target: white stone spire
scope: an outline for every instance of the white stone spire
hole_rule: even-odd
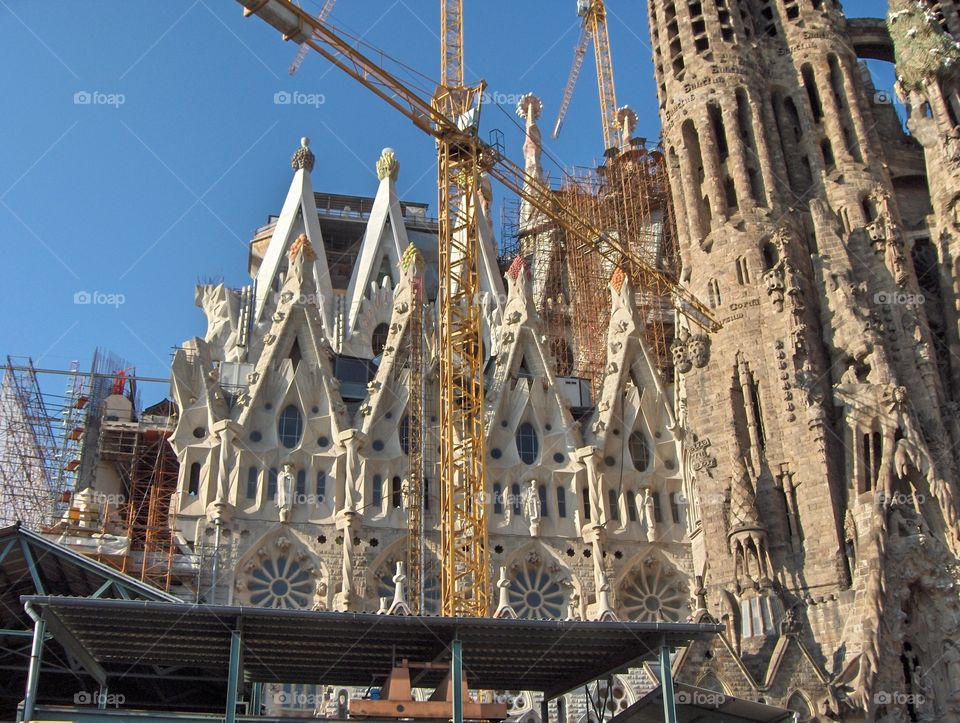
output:
[[[316,253],[314,264],[314,274],[318,296],[317,303],[320,308],[325,333],[328,338],[333,338],[333,295],[322,235],[310,175],[316,158],[309,148],[309,139],[304,137],[291,160],[294,176],[270,241],[256,277],[256,322],[260,322],[268,311],[270,294],[280,288],[274,288],[278,275],[283,269],[290,246],[301,234],[305,234]]]
[[[357,319],[364,299],[371,284],[376,284],[379,272],[385,261],[394,287],[399,280],[399,260],[409,243],[404,222],[403,214],[396,188],[399,164],[392,149],[385,147],[376,165],[380,184],[373,205],[355,267],[349,283],[346,299],[347,309],[347,319],[346,332],[348,336],[355,331]]]

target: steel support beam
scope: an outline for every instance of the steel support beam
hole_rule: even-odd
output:
[[[46,621],[40,616],[35,622],[24,702],[24,722],[33,720],[37,694],[46,628]]]
[[[27,563],[30,574],[38,595],[46,595],[46,592],[40,579],[32,553],[25,539],[21,537],[20,539],[21,549]]]
[[[232,630],[231,635],[230,655],[229,664],[227,698],[226,704],[225,723],[235,723],[236,719],[236,713],[239,679],[241,671],[241,659],[242,635],[240,630]]]
[[[664,643],[660,648],[660,666],[661,688],[665,723],[677,723],[676,703],[674,691],[670,653],[670,648]]]
[[[459,639],[454,639],[451,644],[452,657],[451,668],[451,674],[453,689],[453,714],[452,719],[453,723],[463,723],[463,689],[462,644]]]

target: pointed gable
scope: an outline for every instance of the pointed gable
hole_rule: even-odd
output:
[[[326,406],[324,412],[330,415],[335,435],[347,427],[346,409],[335,383],[330,356],[332,352],[324,332],[319,308],[312,302],[317,292],[313,270],[317,254],[308,240],[304,237],[296,241],[289,252],[289,272],[279,295],[276,309],[271,318],[272,325],[262,338],[263,349],[249,378],[248,396],[243,401],[244,409],[238,421],[243,425],[259,407],[261,398],[272,399],[295,386]]]
[[[379,367],[370,385],[370,394],[360,409],[361,419],[356,422],[364,433],[370,434],[376,424],[387,418],[386,413],[391,412],[392,425],[396,426],[402,418],[410,392],[408,381],[410,353],[413,340],[410,335],[418,329],[414,315],[423,311],[417,307],[422,302],[416,288],[417,283],[422,287],[423,258],[414,245],[410,243],[401,260],[402,275],[396,291],[389,331]],[[420,340],[423,358],[427,358],[427,343],[421,336]],[[419,330],[422,336],[422,326]]]
[[[389,274],[393,287],[399,280],[399,263],[402,254],[409,244],[402,210],[396,188],[399,164],[392,150],[386,148],[377,163],[377,171],[380,183],[372,208],[354,270],[350,280],[346,296],[347,334],[352,334],[356,328],[357,319],[369,288],[380,286],[381,268]]]
[[[314,164],[314,155],[309,149],[309,138],[302,138],[300,147],[294,155],[292,161],[294,177],[256,277],[256,291],[255,322],[260,323],[275,309],[270,297],[271,292],[277,290],[278,280],[286,263],[287,251],[303,235],[316,251],[312,262],[313,282],[316,296],[312,301],[321,307],[323,328],[328,336],[333,335],[333,296],[329,273],[310,174]]]
[[[616,269],[609,284],[612,297],[611,315],[607,343],[607,363],[597,406],[591,429],[596,447],[603,448],[610,430],[618,427],[616,420],[624,420],[624,405],[633,403],[651,427],[663,426],[672,431],[676,425],[669,397],[658,373],[644,336],[644,325],[639,310],[633,302],[633,289],[622,270]]]

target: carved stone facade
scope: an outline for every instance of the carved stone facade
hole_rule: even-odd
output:
[[[898,59],[925,63],[925,71],[900,67],[900,91],[910,103],[912,138],[904,134],[888,99],[874,89],[856,53],[893,58],[893,43],[879,22],[878,42],[863,43],[834,0],[650,0],[649,11],[664,141],[677,213],[685,283],[711,306],[725,327],[711,338],[708,362],[697,369],[682,332],[672,347],[691,495],[693,572],[704,581],[702,615],[724,622],[728,630],[722,640],[685,651],[676,667],[682,681],[718,680],[725,691],[790,707],[804,720],[960,720],[959,679],[950,671],[960,633],[957,506],[957,266],[951,205],[960,195],[960,175],[945,148],[956,143],[959,16],[953,2],[892,0],[890,24]],[[925,184],[924,149],[933,203]]]

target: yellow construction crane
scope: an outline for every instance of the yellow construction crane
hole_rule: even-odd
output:
[[[553,139],[559,136],[565,116],[569,107],[588,47],[592,41],[594,48],[604,144],[605,149],[615,148],[619,145],[616,92],[614,83],[613,68],[607,20],[607,12],[604,0],[577,0],[577,11],[582,20],[580,38],[575,50],[575,54],[573,63],[552,135]]]
[[[235,0],[244,6],[246,15],[256,15],[281,32],[285,40],[304,43],[398,111],[435,140],[438,148],[439,274],[439,314],[437,351],[440,364],[440,439],[441,613],[448,616],[487,616],[489,609],[489,587],[484,464],[484,423],[479,268],[478,213],[481,171],[496,179],[564,230],[567,244],[598,253],[614,267],[622,268],[637,287],[659,297],[671,297],[680,312],[710,332],[720,327],[707,308],[690,293],[630,249],[642,246],[628,238],[614,237],[598,229],[562,201],[550,189],[478,137],[478,126],[485,83],[464,84],[462,0],[441,0],[443,83],[429,102],[380,64],[366,56],[336,29],[311,16],[290,0]]]
[[[296,74],[301,66],[310,50],[309,46],[305,44],[301,44],[295,56],[288,69],[288,74],[292,76]],[[320,11],[317,15],[317,19],[323,23],[329,16],[337,0],[326,0]]]

